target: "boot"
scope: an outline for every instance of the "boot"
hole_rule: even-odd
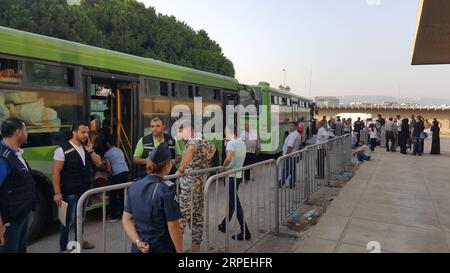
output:
[[[184,253],[196,253],[200,252],[200,245],[198,244],[192,244],[191,248],[184,251]]]

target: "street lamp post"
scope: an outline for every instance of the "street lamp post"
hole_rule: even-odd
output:
[[[283,69],[284,75],[284,82],[283,87],[285,90],[286,86],[286,69]]]
[[[309,96],[311,99],[312,93],[312,69],[310,72],[310,79],[309,92]]]

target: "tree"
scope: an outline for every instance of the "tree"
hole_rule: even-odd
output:
[[[79,5],[69,5],[66,0],[0,0],[0,25],[81,43],[154,59],[223,75],[234,77],[235,73],[233,63],[225,57],[219,44],[211,39],[205,30],[196,31],[183,22],[178,21],[175,17],[157,14],[154,9],[134,0],[82,0]]]

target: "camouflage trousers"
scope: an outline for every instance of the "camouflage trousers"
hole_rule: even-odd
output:
[[[187,223],[192,231],[192,243],[200,245],[202,241],[204,220],[204,214],[203,216],[204,206],[204,184],[207,178],[206,176],[197,176],[195,177],[189,176],[187,177],[180,178],[180,196],[179,201],[182,218],[180,222],[181,224],[181,228],[183,235],[186,228]]]

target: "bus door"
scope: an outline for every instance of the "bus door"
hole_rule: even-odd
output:
[[[118,83],[116,87],[114,96],[112,102],[112,119],[116,126],[113,127],[117,146],[119,148],[124,152],[126,161],[130,167],[132,166],[133,150],[135,143],[134,144],[136,125],[134,119],[137,115],[133,114],[135,110],[133,101],[134,99],[134,94],[138,93],[132,91],[137,89],[137,84],[129,82],[127,83]]]
[[[225,91],[223,93],[223,104],[224,120],[223,124],[224,128],[223,134],[224,132],[224,140],[225,138],[225,128],[227,125],[228,121],[233,121],[235,128],[237,128],[238,121],[237,118],[237,113],[234,111],[239,102],[239,98],[237,94],[238,93]],[[222,162],[225,160],[226,154],[222,152]],[[230,111],[227,111],[227,106],[234,106],[233,107],[233,108],[230,107]]]
[[[108,135],[114,140],[116,146],[124,152],[126,160],[131,170],[132,164],[132,153],[135,142],[135,133],[137,121],[136,119],[138,115],[133,114],[136,109],[136,105],[135,101],[137,96],[138,85],[137,81],[117,79],[117,77],[101,77],[87,76],[86,81],[90,102],[90,108],[88,113],[90,117],[91,125],[95,124],[94,119],[99,120],[96,131],[100,131],[102,136],[105,137]],[[106,149],[104,147],[99,148],[101,156]],[[104,146],[104,144],[99,141],[96,146]]]
[[[227,122],[233,120],[235,126],[237,126],[237,113],[233,110],[235,110],[235,106],[237,106],[239,102],[239,99],[237,94],[233,92],[224,92],[223,95],[223,101],[224,121],[224,128],[227,124]],[[227,106],[233,106],[233,108],[230,107],[230,111],[227,111]]]

